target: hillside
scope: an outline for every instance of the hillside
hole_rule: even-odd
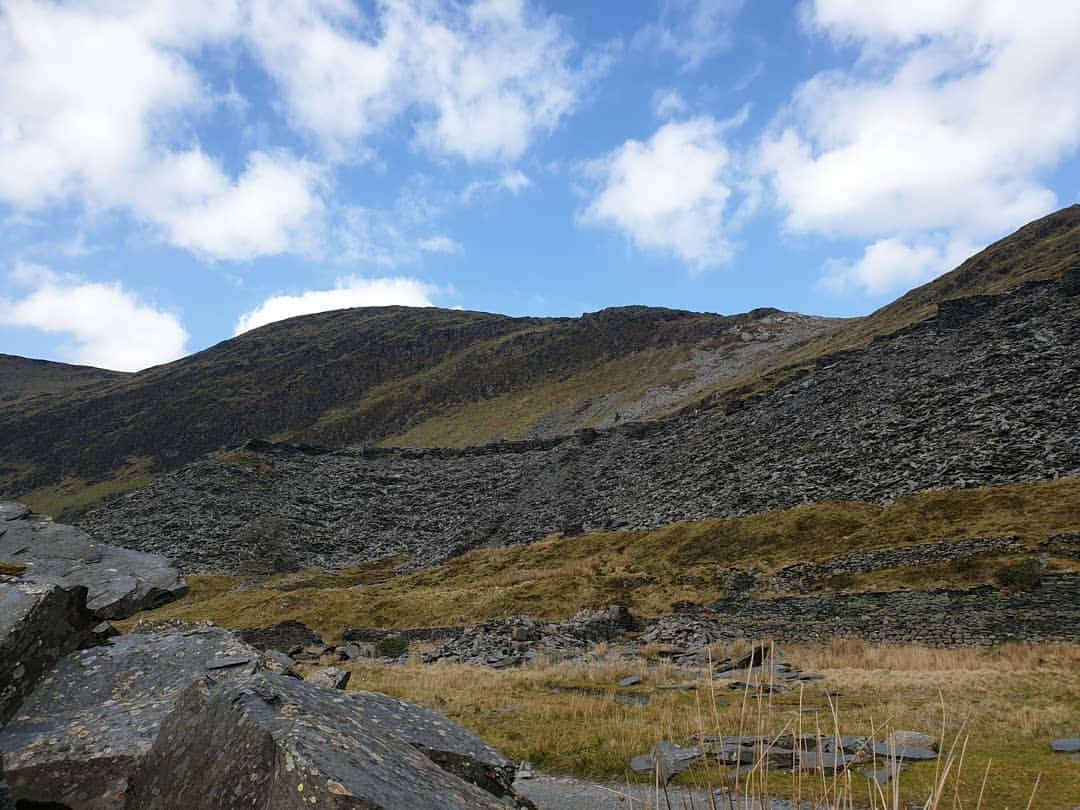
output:
[[[17,409],[36,407],[38,403],[52,396],[69,394],[90,389],[99,389],[109,384],[122,381],[130,375],[124,373],[89,367],[21,357],[0,353],[0,414],[13,412]]]
[[[436,309],[381,308],[344,310],[294,318],[257,329],[179,361],[131,375],[3,357],[6,405],[0,402],[1,492],[29,497],[39,508],[53,513],[145,484],[148,475],[174,469],[208,452],[258,439],[329,446],[463,447],[507,440],[555,438],[583,428],[603,429],[690,411],[737,408],[740,401],[781,386],[844,353],[933,317],[943,302],[997,294],[1023,283],[1056,278],[1080,262],[1080,206],[1072,206],[1028,225],[977,254],[956,269],[864,318],[837,321],[764,309],[729,317],[636,306],[610,309],[576,318],[526,318]]]
[[[732,317],[639,307],[607,310],[577,318],[517,318],[473,312],[388,307],[336,311],[294,318],[251,331],[192,356],[94,387],[80,387],[29,401],[0,415],[0,445],[5,448],[6,479],[0,487],[18,494],[46,485],[59,485],[74,493],[97,482],[125,488],[124,471],[168,470],[215,449],[257,438],[286,439],[332,445],[373,443],[469,403],[546,387],[584,373],[624,398],[612,400],[610,411],[625,407],[632,418],[648,417],[671,400],[671,390],[700,391],[720,375],[818,335],[834,322],[765,309]],[[554,427],[571,430],[593,417],[571,413]],[[558,403],[572,410],[577,403],[572,391]]]
[[[187,570],[254,574],[319,565],[333,568],[392,554],[407,554],[413,567],[428,566],[475,548],[529,543],[552,534],[574,535],[595,530],[650,530],[677,521],[730,517],[823,501],[885,502],[925,490],[1040,481],[1080,476],[1080,287],[1071,283],[1036,280],[1002,295],[963,299],[933,317],[856,350],[833,356],[829,363],[746,400],[738,408],[580,433],[573,437],[515,442],[463,450],[359,448],[332,450],[261,443],[200,460],[80,517],[80,526],[129,547],[160,553],[183,562]]]

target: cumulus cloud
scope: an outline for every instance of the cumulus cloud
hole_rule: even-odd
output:
[[[293,295],[278,295],[268,298],[255,308],[241,316],[236,325],[234,334],[239,334],[266,324],[297,316],[345,308],[400,305],[415,307],[434,307],[431,297],[438,292],[438,287],[414,278],[404,277],[386,277],[370,278],[350,276],[338,280],[334,288],[326,290],[312,290]]]
[[[610,227],[624,234],[638,247],[672,254],[698,271],[729,261],[733,251],[728,229],[744,215],[747,200],[731,211],[728,204],[738,183],[733,156],[721,137],[725,128],[736,122],[722,122],[710,117],[702,117],[664,124],[646,141],[630,140],[603,157],[586,164],[585,172],[599,187],[580,218],[581,224]]]
[[[522,0],[480,0],[466,5],[448,0],[380,0],[368,11],[348,0],[218,0],[59,3],[42,0],[11,0],[0,7],[0,201],[21,212],[74,201],[91,213],[120,210],[130,214],[166,242],[209,259],[244,260],[286,252],[308,252],[323,241],[331,212],[333,170],[337,162],[365,160],[375,153],[368,140],[386,136],[396,124],[408,129],[417,147],[437,157],[510,164],[574,110],[586,88],[610,61],[603,51],[581,57],[561,21]],[[234,71],[253,62],[270,78],[271,103],[314,149],[314,159],[264,145],[245,156],[240,171],[228,171],[220,157],[207,154],[193,135],[196,125],[224,109],[247,132],[266,125],[246,120],[252,106],[236,91]],[[202,71],[207,52],[226,55],[212,64],[226,67],[227,92],[212,87]]]
[[[556,17],[537,12],[523,0],[482,0],[468,5],[420,0],[381,0],[369,18],[349,2],[282,2],[251,0],[250,43],[262,66],[280,85],[293,125],[314,135],[332,152],[342,157],[355,150],[363,138],[385,127],[409,109],[415,111],[415,143],[434,153],[472,161],[517,159],[538,135],[554,128],[576,105],[587,84],[606,67],[607,59],[602,53],[574,62],[575,45]]]
[[[732,40],[732,22],[744,4],[746,0],[663,0],[659,19],[641,29],[635,37],[635,46],[674,56],[680,62],[683,70],[691,70],[730,47]]]
[[[818,0],[805,8],[809,30],[858,47],[862,56],[854,69],[819,73],[799,87],[788,110],[763,142],[760,164],[769,177],[790,228],[795,231],[873,237],[940,231],[982,241],[1053,209],[1056,196],[1039,181],[1039,173],[1080,148],[1080,60],[1076,55],[1076,31],[1080,30],[1080,3],[1034,2],[1020,13],[1012,0],[953,0],[945,2]]]
[[[878,240],[866,247],[862,256],[853,262],[833,260],[826,263],[825,272],[818,282],[820,288],[830,293],[839,295],[862,294],[877,297],[912,288],[951,269],[977,250],[975,245],[961,240],[945,243],[929,241],[909,242],[897,237]]]
[[[244,20],[239,4],[210,2],[117,4],[113,3],[56,4],[14,0],[0,8],[0,192],[0,200],[29,211],[70,199],[80,200],[89,210],[123,209],[150,225],[169,243],[217,259],[244,259],[296,249],[321,208],[317,188],[321,175],[315,167],[286,153],[251,153],[246,170],[235,179],[198,147],[171,147],[169,133],[183,131],[184,117],[205,113],[206,99],[212,96],[187,57],[200,48],[233,38]]]
[[[60,356],[69,362],[122,371],[135,371],[179,358],[185,354],[188,336],[177,317],[141,299],[118,282],[106,283],[89,282],[76,276],[61,275],[41,266],[21,264],[9,276],[10,284],[26,289],[22,297],[0,298],[0,324],[12,327],[28,328],[66,336],[71,340],[60,347]]]

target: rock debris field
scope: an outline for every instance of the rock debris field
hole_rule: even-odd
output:
[[[251,443],[241,460],[211,456],[158,479],[143,490],[114,498],[75,520],[97,537],[177,560],[186,572],[256,574],[318,565],[331,568],[398,553],[410,554],[412,567],[427,567],[476,547],[527,543],[557,532],[573,535],[594,529],[650,529],[675,521],[735,516],[824,500],[860,500],[882,503],[929,488],[982,486],[1080,475],[1080,296],[1057,282],[1027,283],[1007,294],[964,299],[943,306],[937,316],[851,352],[830,356],[802,376],[727,409],[583,433],[564,439],[507,443],[465,450],[322,449]]]

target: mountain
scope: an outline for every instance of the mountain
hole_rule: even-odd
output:
[[[979,296],[996,296],[1028,283],[1053,280],[1080,263],[1080,206],[1073,206],[1032,223],[980,252],[951,272],[864,318],[837,320],[760,309],[743,315],[726,316],[641,307],[614,308],[576,318],[517,318],[474,312],[394,307],[344,310],[299,317],[262,327],[176,362],[130,375],[9,358],[0,408],[0,492],[26,496],[53,512],[147,483],[149,475],[175,469],[207,453],[255,439],[334,447],[463,447],[507,440],[553,439],[584,428],[602,429],[684,413],[727,412],[892,335],[899,334]]]
[[[610,309],[576,318],[519,318],[451,310],[388,307],[334,311],[295,318],[251,331],[180,361],[127,376],[103,377],[99,384],[55,390],[0,413],[0,446],[5,447],[6,489],[15,493],[70,479],[92,481],[116,477],[118,469],[169,470],[212,450],[260,437],[336,445],[375,443],[468,404],[511,394],[525,403],[530,395],[563,385],[562,395],[547,397],[543,407],[561,406],[566,412],[548,428],[560,432],[604,419],[647,418],[688,392],[697,392],[724,374],[823,333],[834,321],[763,309],[731,317],[640,307]],[[582,407],[575,385],[604,393],[604,406]],[[488,439],[499,439],[502,428],[494,422]]]
[[[869,346],[835,354],[806,371],[723,410],[713,409],[557,438],[525,440],[464,449],[322,448],[260,442],[199,460],[80,516],[76,522],[94,535],[178,560],[186,570],[252,575],[317,566],[335,568],[392,555],[405,555],[412,567],[426,567],[476,548],[524,544],[555,534],[574,535],[595,531],[651,530],[676,522],[735,517],[813,503],[854,500],[880,505],[922,491],[1055,480],[1080,476],[1080,269],[1057,279],[1029,281],[1002,293],[941,301],[937,314],[870,342]],[[914,522],[908,542],[920,542],[920,522]]]

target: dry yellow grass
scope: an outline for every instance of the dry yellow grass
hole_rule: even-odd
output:
[[[413,626],[466,624],[519,613],[559,619],[585,608],[620,603],[647,617],[669,612],[675,601],[709,602],[725,595],[711,577],[717,567],[736,566],[766,571],[795,562],[819,560],[840,553],[920,542],[952,541],[967,537],[1018,534],[1030,545],[1057,533],[1080,530],[1080,478],[1042,483],[918,494],[885,507],[862,503],[823,503],[736,519],[674,524],[652,532],[595,533],[575,538],[551,538],[526,546],[473,551],[430,570],[390,577],[398,558],[332,575],[314,572],[271,578],[252,587],[235,578],[190,576],[191,595],[155,612],[162,617],[210,619],[228,627],[262,626],[286,619],[300,619],[333,640],[349,626]],[[880,572],[846,585],[874,588],[925,586],[929,581],[961,587],[987,582],[1007,558],[950,570],[931,567]],[[623,582],[644,576],[652,579],[645,584],[626,588]],[[1076,567],[1067,560],[1052,561],[1057,568]]]
[[[949,744],[958,737],[967,744],[961,769],[948,775],[939,807],[973,807],[983,774],[989,763],[986,808],[1024,808],[1037,778],[1041,781],[1032,808],[1060,810],[1080,797],[1080,771],[1068,759],[1050,752],[1050,739],[1074,732],[1080,717],[1080,647],[1011,645],[990,650],[945,650],[916,647],[876,648],[848,640],[822,648],[798,647],[786,650],[792,663],[825,676],[825,681],[805,686],[804,694],[758,700],[701,679],[693,692],[654,692],[655,684],[687,680],[689,673],[670,666],[602,659],[593,664],[539,664],[520,670],[494,670],[458,665],[353,666],[351,688],[381,691],[433,707],[469,727],[512,758],[531,761],[538,769],[616,782],[642,779],[628,771],[628,760],[662,739],[688,745],[696,734],[775,734],[781,732],[863,734],[898,729],[924,731],[943,739],[941,760],[905,768],[900,784],[902,801],[924,801],[938,784]],[[859,767],[839,784],[822,787],[817,775],[767,774],[768,793],[808,798],[842,794],[868,804],[868,786]],[[690,784],[718,786],[729,774],[714,765],[698,768],[679,779]],[[614,694],[649,694],[651,702],[644,706],[615,703]],[[615,683],[630,673],[642,676],[643,685],[619,690]],[[752,789],[760,789],[765,778],[758,772]],[[835,693],[835,717],[825,690]],[[954,793],[964,803],[954,806]]]

